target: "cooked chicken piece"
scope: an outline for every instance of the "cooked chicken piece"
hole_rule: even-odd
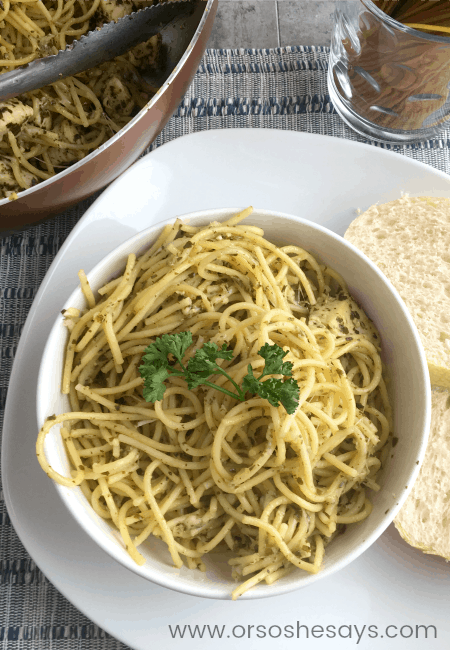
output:
[[[9,189],[11,190],[17,187],[17,183],[14,176],[10,166],[6,161],[0,160],[0,183],[4,188],[5,190]]]
[[[24,104],[16,98],[0,103],[0,138],[9,131],[15,132],[14,125],[20,126],[28,119],[33,116],[33,110],[31,107]]]
[[[63,119],[58,125],[56,131],[58,134],[60,140],[66,142],[73,144],[81,144],[85,142],[85,138],[80,127],[66,119]],[[48,153],[50,160],[54,166],[63,166],[83,158],[85,153],[71,149],[49,148]]]
[[[351,337],[361,335],[367,337],[374,346],[378,347],[380,343],[377,332],[372,322],[365,313],[359,306],[354,299],[347,294],[343,292],[338,297],[334,298],[327,296],[319,298],[316,305],[312,306],[309,315],[309,327],[316,327],[321,328],[325,327],[331,331],[338,337]]]
[[[119,6],[116,1],[112,0],[101,0],[100,4],[101,10],[105,16],[107,22],[115,21],[133,12],[133,7],[131,1],[124,0]]]
[[[6,197],[10,196],[13,192],[22,190],[15,178],[8,160],[4,158],[0,162],[0,185],[3,195]],[[24,181],[27,184],[28,188],[40,181],[38,178],[27,170],[21,167],[21,174]]]
[[[46,130],[51,130],[52,126],[52,117],[49,111],[44,110],[46,109],[42,109],[38,111],[38,115],[34,117],[34,124]]]
[[[106,112],[113,118],[120,116],[126,116],[130,115],[135,105],[135,103],[129,91],[121,80],[117,76],[113,76],[108,79],[102,97],[102,102]]]
[[[116,21],[123,17],[141,9],[150,6],[154,5],[154,0],[124,0],[119,4],[113,0],[101,0],[100,7],[99,6],[100,12],[104,17],[104,22]]]
[[[72,144],[79,144],[84,142],[85,138],[80,131],[79,127],[75,124],[64,118],[60,126],[60,130],[62,134],[64,139]]]
[[[156,67],[157,63],[158,63],[161,51],[162,38],[160,34],[158,34],[146,41],[136,46],[131,50],[129,52],[129,58],[132,64],[138,68],[147,67]]]
[[[53,148],[49,148],[47,152],[50,160],[53,166],[58,167],[62,166],[64,167],[71,163],[76,161],[80,159],[79,152],[77,151],[61,149]]]

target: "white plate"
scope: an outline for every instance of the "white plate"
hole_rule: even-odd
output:
[[[180,594],[153,585],[120,566],[94,544],[73,521],[35,459],[34,446],[37,433],[34,398],[38,371],[43,347],[58,310],[77,283],[77,271],[82,267],[86,272],[119,243],[143,228],[177,214],[229,205],[248,205],[297,215],[316,221],[342,235],[357,209],[399,197],[401,192],[419,195],[450,196],[450,177],[429,167],[376,147],[333,138],[283,131],[238,129],[202,132],[172,141],[138,162],[106,190],[72,231],[48,272],[35,299],[23,331],[12,373],[5,414],[2,456],[2,472],[6,502],[14,526],[30,555],[55,586],[77,607],[101,627],[136,650],[147,650],[156,642],[164,647],[197,648],[203,642],[191,638],[188,630],[183,640],[173,641],[170,626],[220,626],[212,642],[206,629],[203,645],[231,649],[241,637],[247,649],[299,647],[307,626],[311,645],[318,649],[347,648],[354,644],[363,649],[373,647],[376,630],[383,648],[447,649],[450,645],[450,621],[447,613],[450,596],[450,570],[442,559],[421,554],[407,546],[392,527],[365,554],[344,570],[300,591],[262,601],[213,601]],[[419,639],[415,639],[416,625],[435,626],[424,640],[424,628],[418,629]],[[224,625],[223,639],[217,636]]]

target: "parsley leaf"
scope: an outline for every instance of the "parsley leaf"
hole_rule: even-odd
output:
[[[224,343],[220,349],[215,342],[208,342],[198,349],[184,367],[183,359],[192,342],[192,332],[182,332],[177,334],[163,335],[146,348],[139,371],[144,381],[143,395],[146,401],[153,402],[163,399],[166,387],[164,382],[172,375],[182,377],[187,383],[189,390],[202,384],[211,387],[241,401],[245,401],[246,393],[260,396],[274,406],[283,405],[289,414],[294,413],[298,405],[299,393],[298,384],[292,376],[292,363],[282,361],[287,353],[277,345],[266,344],[257,352],[265,361],[264,369],[259,378],[255,377],[251,364],[248,365],[248,371],[240,387],[217,362],[218,358],[229,361],[233,359],[233,352]],[[225,376],[235,389],[235,393],[221,386],[208,381],[211,376],[219,374]],[[283,375],[284,379],[271,377],[267,375]],[[169,354],[175,358],[175,363],[170,361]],[[176,368],[177,362],[181,369]],[[267,377],[263,382],[263,377]]]
[[[258,379],[254,376],[252,367],[249,363],[248,368],[248,374],[244,377],[242,385],[243,390],[250,393],[257,394],[260,383]]]
[[[288,414],[293,414],[297,408],[299,399],[299,388],[296,380],[292,377],[287,377],[284,381],[280,380],[275,380],[282,383],[277,387],[279,401],[284,407]]]
[[[196,351],[194,355],[189,361],[187,365],[188,373],[197,373],[206,371],[210,371],[208,376],[216,370],[218,365],[215,360],[219,359],[232,360],[233,354],[232,350],[228,350],[225,343],[220,350],[215,342],[205,342],[202,347]]]
[[[282,379],[270,377],[262,381],[254,376],[251,364],[248,367],[248,374],[244,377],[242,386],[244,390],[256,394],[260,397],[267,400],[270,404],[276,407],[281,403],[285,408],[288,414],[294,413],[298,405],[299,393],[298,385],[293,377],[288,377],[283,381]]]
[[[267,342],[258,352],[259,356],[265,359],[265,364],[263,376],[274,374],[280,374],[291,377],[293,364],[290,362],[283,362],[283,358],[286,356],[287,352],[283,351],[283,349],[277,345],[269,345]]]
[[[150,402],[158,401],[162,399],[166,389],[164,382],[169,376],[167,368],[162,367],[150,372],[146,372],[143,394],[145,401]]]
[[[192,332],[182,332],[180,333],[171,335],[167,334],[162,335],[160,338],[155,340],[155,345],[159,345],[161,349],[166,351],[166,354],[171,353],[180,364],[187,350],[192,344]]]
[[[263,382],[259,382],[259,384],[256,391],[259,396],[267,400],[270,404],[274,406],[278,406],[279,400],[278,394],[280,386],[282,386],[282,380],[270,377]]]
[[[191,332],[180,332],[182,333],[170,335],[165,334],[155,339],[155,342],[147,347],[142,358],[144,365],[140,367],[141,375],[152,368],[169,367],[170,363],[167,355],[172,354],[180,364],[187,350],[192,344],[192,336]]]
[[[144,384],[143,395],[146,402],[154,402],[162,399],[166,388],[164,381],[172,374],[182,375],[182,372],[172,369],[170,363],[168,355],[172,354],[182,366],[182,360],[186,351],[192,343],[192,336],[191,332],[183,332],[183,333],[172,335],[164,335],[156,339],[155,342],[147,347],[142,358],[143,363],[139,368],[141,376],[144,380]]]

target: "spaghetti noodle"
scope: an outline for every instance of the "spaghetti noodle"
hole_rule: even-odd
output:
[[[375,0],[380,9],[396,20],[414,29],[422,30],[428,33],[432,32],[440,36],[444,36],[450,33],[450,11],[447,0]]]
[[[87,71],[0,103],[0,197],[9,197],[50,177],[86,156],[120,130],[148,101],[151,94],[140,78],[139,68],[158,65],[162,38],[158,35],[123,55]],[[14,69],[41,57],[55,54],[73,41],[98,26],[153,3],[145,0],[124,0],[120,3],[107,0],[4,0],[0,5],[0,74]]]
[[[67,309],[64,315],[69,332],[62,389],[69,397],[72,411],[48,419],[39,433],[36,456],[49,477],[66,486],[79,486],[97,514],[119,529],[128,552],[139,565],[145,561],[138,548],[151,534],[166,541],[174,564],[205,570],[202,557],[220,546],[231,550],[232,576],[243,582],[233,592],[234,599],[261,581],[271,584],[297,567],[313,574],[320,570],[326,546],[343,525],[361,521],[372,511],[366,488],[379,489],[375,478],[390,444],[391,412],[382,372],[378,335],[372,323],[349,295],[343,278],[297,246],[277,247],[264,239],[262,229],[239,223],[251,212],[250,208],[225,222],[198,229],[178,221],[166,227],[151,248],[138,259],[130,254],[124,273],[101,288],[95,297],[83,272],[79,273],[87,309]],[[206,340],[233,348],[233,358],[221,366],[238,385],[250,364],[257,377],[264,363],[257,351],[266,343],[283,347],[300,390],[298,409],[291,415],[258,396],[239,402],[213,387],[233,388],[223,373],[209,378],[210,385],[189,389],[182,378],[170,375],[163,399],[152,404],[145,402],[139,368],[145,348],[161,334],[191,331],[194,344],[188,349],[184,364]],[[47,462],[44,451],[45,437],[54,425],[59,425],[73,469],[70,477],[61,476]]]

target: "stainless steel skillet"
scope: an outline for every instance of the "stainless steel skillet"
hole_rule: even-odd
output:
[[[160,31],[165,52],[164,61],[157,80],[143,75],[150,85],[160,85],[159,91],[131,121],[108,141],[83,159],[55,176],[19,193],[17,200],[0,199],[0,233],[19,229],[57,214],[106,186],[124,171],[138,158],[161,131],[179,105],[196,72],[211,32],[219,0],[197,1],[192,14],[175,19]]]

